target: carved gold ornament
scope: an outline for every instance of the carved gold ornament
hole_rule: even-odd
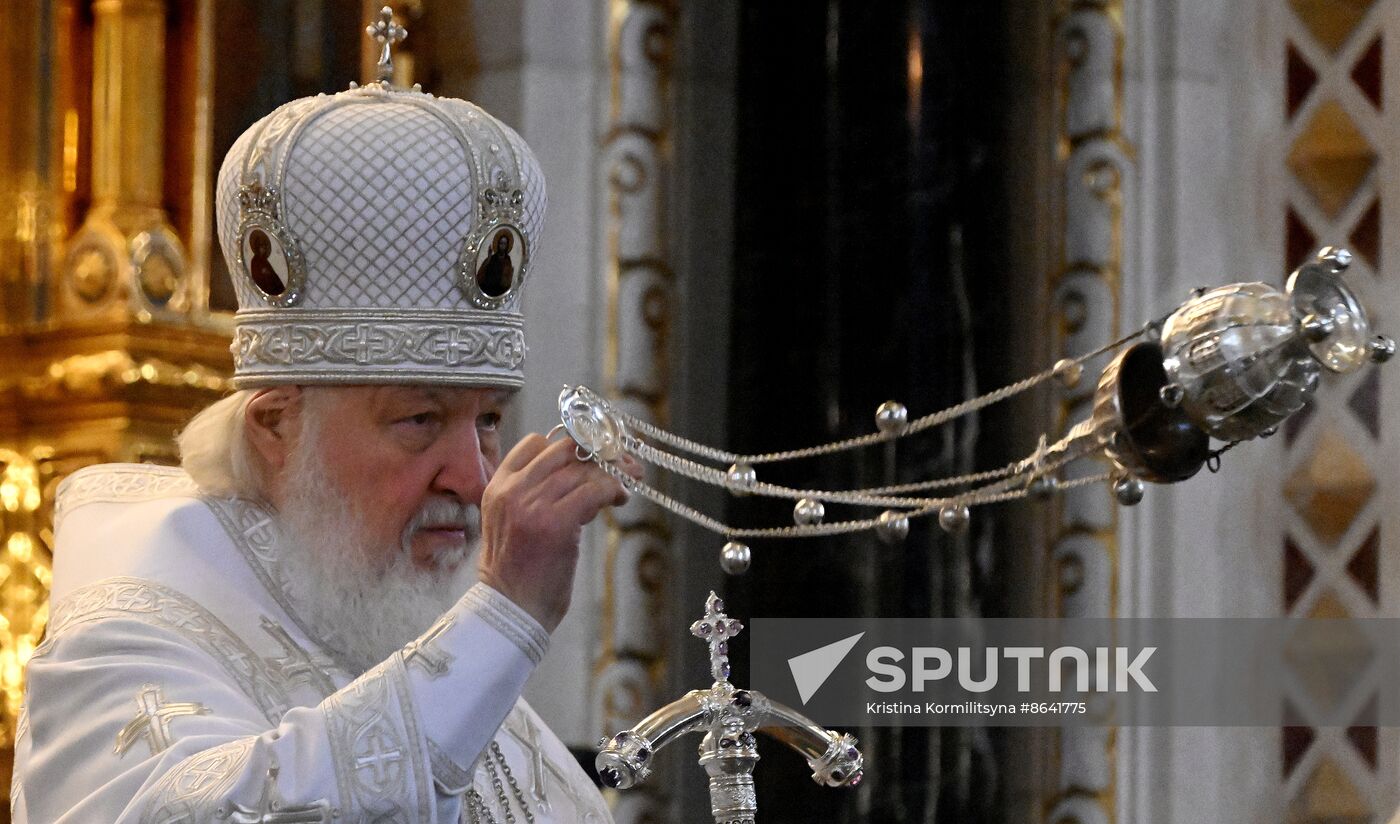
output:
[[[95,247],[89,247],[75,251],[72,266],[72,283],[75,293],[84,300],[90,303],[97,303],[110,292],[116,276],[114,261],[109,251]]]

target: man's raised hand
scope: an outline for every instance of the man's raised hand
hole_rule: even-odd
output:
[[[505,457],[484,491],[482,505],[482,544],[479,564],[480,580],[504,594],[539,621],[546,631],[553,632],[569,608],[583,526],[593,520],[604,507],[624,504],[628,495],[619,482],[591,461],[579,461],[573,439],[551,442],[536,433],[523,438]],[[627,455],[620,464],[631,476],[641,478],[641,466]]]

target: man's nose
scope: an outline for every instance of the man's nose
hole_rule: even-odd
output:
[[[483,452],[479,434],[474,426],[463,427],[464,432],[456,437],[445,438],[440,451],[441,463],[433,484],[434,491],[455,496],[462,502],[479,506],[493,470],[491,463]]]

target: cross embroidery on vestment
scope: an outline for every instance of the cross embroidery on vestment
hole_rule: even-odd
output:
[[[455,622],[455,615],[447,615],[441,619],[423,635],[406,645],[403,650],[405,664],[419,664],[433,679],[448,673],[450,663],[454,660],[454,656],[442,650],[438,640]]]
[[[334,685],[326,673],[333,665],[329,660],[313,656],[300,646],[279,623],[263,615],[261,621],[262,629],[271,636],[285,652],[284,656],[268,659],[271,666],[275,668],[288,684],[305,683],[327,695],[334,691]]]
[[[227,819],[230,824],[329,824],[332,820],[332,813],[328,802],[321,799],[302,806],[290,807],[280,803],[276,786],[278,767],[272,767],[268,771],[262,794],[256,809],[248,808],[238,804],[233,805],[232,810]]]
[[[160,686],[150,683],[143,685],[136,699],[138,709],[136,717],[126,724],[117,736],[114,752],[122,757],[140,739],[145,738],[151,749],[151,754],[155,755],[167,749],[173,743],[169,730],[170,720],[180,716],[209,714],[210,710],[202,704],[191,702],[165,704]]]

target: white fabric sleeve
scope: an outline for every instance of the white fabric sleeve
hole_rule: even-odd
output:
[[[527,678],[544,653],[549,638],[537,622],[500,594],[478,583],[428,633],[314,707],[280,707],[276,686],[259,670],[267,664],[215,618],[178,593],[140,579],[111,579],[73,593],[86,618],[55,615],[55,634],[36,651],[29,668],[27,736],[15,777],[23,798],[16,823],[256,820],[273,810],[306,812],[306,820],[435,822],[458,809],[443,797],[468,787],[471,768],[517,700]]]

